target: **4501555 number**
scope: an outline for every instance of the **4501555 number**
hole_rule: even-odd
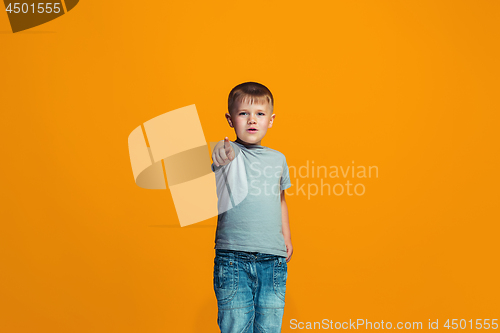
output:
[[[36,7],[34,3],[29,4],[27,3],[9,3],[6,9],[7,12],[12,13],[36,13],[40,14],[47,13],[47,14],[54,13],[60,13],[61,11],[60,3],[38,3]]]
[[[498,319],[476,319],[474,324],[472,319],[468,321],[464,319],[453,319],[451,320],[449,318],[443,326],[449,329],[467,329],[465,328],[474,329],[498,329],[498,325],[497,321]],[[490,320],[492,321],[490,325]]]

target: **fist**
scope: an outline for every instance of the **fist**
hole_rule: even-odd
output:
[[[219,142],[215,147],[213,151],[212,156],[213,161],[216,166],[222,166],[226,165],[232,161],[235,157],[235,154],[229,142],[229,139],[226,137],[224,140]]]

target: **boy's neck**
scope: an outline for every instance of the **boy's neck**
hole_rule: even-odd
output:
[[[240,138],[238,138],[234,141],[241,144],[245,146],[251,147],[254,146],[254,147],[261,146],[261,140],[258,142],[253,144],[242,141]]]

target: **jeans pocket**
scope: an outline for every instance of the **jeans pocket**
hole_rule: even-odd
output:
[[[236,293],[237,289],[238,277],[238,267],[237,262],[235,258],[221,257],[215,257],[214,264],[214,271],[213,275],[214,289],[218,303],[223,304],[229,302],[233,298]]]
[[[282,257],[278,257],[274,260],[273,279],[274,289],[277,296],[283,301],[285,301],[286,288],[287,274],[287,265],[286,258]]]

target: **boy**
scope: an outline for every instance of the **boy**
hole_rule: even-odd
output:
[[[284,311],[287,274],[287,265],[293,252],[284,190],[291,186],[288,167],[285,156],[280,152],[261,145],[261,141],[273,123],[275,117],[273,113],[274,99],[268,88],[261,84],[253,82],[245,82],[233,88],[228,97],[228,111],[225,115],[230,127],[234,128],[237,138],[234,142],[226,138],[215,145],[212,155],[213,162],[212,167],[216,177],[219,213],[216,234],[213,280],[218,306],[218,324],[222,333],[248,333],[259,332],[273,333],[280,332]]]

